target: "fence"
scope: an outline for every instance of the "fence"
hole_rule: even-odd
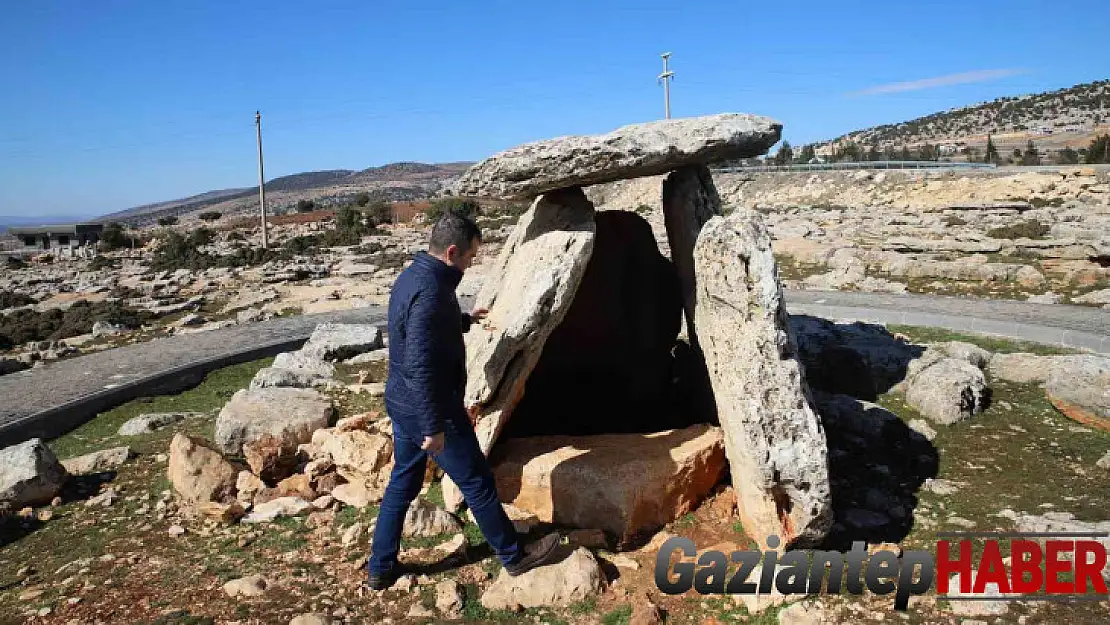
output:
[[[739,173],[748,172],[753,173],[774,172],[839,170],[898,169],[995,169],[997,165],[985,163],[925,161],[862,161],[855,162],[820,163],[804,164],[731,167],[724,167],[712,168],[714,172]]]

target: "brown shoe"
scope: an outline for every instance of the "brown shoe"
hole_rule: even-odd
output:
[[[523,547],[524,555],[516,562],[504,567],[510,576],[515,577],[539,567],[554,563],[558,554],[557,548],[561,540],[561,536],[557,533],[551,533]]]

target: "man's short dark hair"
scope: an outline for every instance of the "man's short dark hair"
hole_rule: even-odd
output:
[[[437,254],[445,251],[449,246],[454,245],[463,253],[469,251],[472,241],[476,238],[481,242],[481,232],[475,222],[468,218],[451,212],[446,212],[433,227],[430,237],[429,246],[430,251]]]

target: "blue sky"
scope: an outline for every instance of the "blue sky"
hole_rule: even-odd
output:
[[[673,52],[672,114],[675,118],[729,111],[769,115],[785,123],[784,138],[796,144],[1006,95],[1043,91],[1110,77],[1109,59],[1100,45],[1110,18],[1107,0],[1038,1],[732,2],[332,2],[146,2],[38,0],[6,4],[0,26],[0,215],[91,215],[215,189],[256,184],[254,110],[262,110],[267,178],[308,170],[368,167],[403,160],[434,162],[479,159],[519,143],[568,134],[593,133],[663,117],[660,52]]]

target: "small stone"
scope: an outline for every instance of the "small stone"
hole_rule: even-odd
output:
[[[319,510],[323,510],[331,507],[336,500],[333,496],[329,495],[324,495],[312,501],[313,506]]]
[[[401,592],[410,592],[416,583],[416,577],[411,574],[406,574],[397,579],[393,586],[393,588]]]
[[[43,607],[36,612],[39,617],[44,617],[52,613],[52,609],[49,607]]]
[[[321,613],[306,613],[294,617],[289,623],[289,625],[330,625],[335,622],[329,615]]]
[[[917,432],[923,436],[929,441],[933,441],[937,434],[936,430],[930,427],[926,421],[922,419],[911,419],[908,424],[909,428]]]
[[[462,588],[458,582],[449,579],[442,581],[436,585],[436,609],[446,615],[452,616],[460,614],[465,600],[465,595]]]
[[[179,536],[185,534],[186,532],[185,528],[179,525],[173,525],[168,528],[168,534],[171,536]]]
[[[30,565],[26,565],[17,570],[16,577],[22,578],[28,576],[35,571]]]
[[[259,596],[265,592],[268,586],[267,581],[259,574],[228,581],[223,587],[226,594],[233,598],[242,596],[247,597]]]
[[[1103,469],[1110,470],[1110,451],[1108,451],[1101,459],[1096,462],[1096,466]]]
[[[412,618],[429,618],[434,616],[434,612],[431,610],[418,603],[413,605],[407,613],[407,617]]]
[[[81,602],[82,598],[80,597],[71,597],[67,599],[67,603],[70,605],[75,605],[80,602]]]
[[[37,599],[45,593],[45,591],[41,589],[30,589],[21,592],[18,597],[19,600],[28,602],[33,601]]]
[[[62,499],[60,496],[56,496],[51,500],[50,505],[54,507],[60,506],[62,503]]]
[[[360,521],[354,523],[343,532],[341,539],[342,546],[349,547],[355,544],[359,539],[363,533],[365,528],[362,522]]]
[[[40,522],[47,522],[53,518],[53,512],[50,510],[41,510],[37,513],[37,517]]]

